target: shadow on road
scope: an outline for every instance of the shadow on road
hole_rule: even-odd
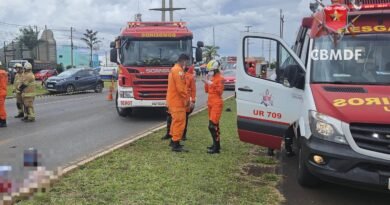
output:
[[[162,108],[136,108],[138,109],[134,109],[133,112],[132,116],[126,118],[132,119],[146,121],[155,121],[166,120],[166,115],[167,117],[166,110]]]
[[[390,204],[390,190],[388,194],[351,188],[349,187],[341,186],[324,182],[319,188],[314,189],[302,188],[298,183],[296,179],[297,169],[297,158],[288,158],[281,154],[282,172],[283,176],[283,182],[281,186],[281,190],[287,201],[286,201],[285,205],[386,205]]]

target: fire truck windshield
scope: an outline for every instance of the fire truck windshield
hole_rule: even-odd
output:
[[[311,76],[311,82],[314,83],[339,84],[350,84],[373,85],[390,85],[390,36],[386,35],[364,35],[354,36],[350,35],[348,36],[344,36],[340,41],[335,44],[329,36],[324,36],[314,40],[314,48],[308,54],[312,61]]]
[[[128,40],[122,48],[121,51],[121,61],[124,66],[172,66],[177,60],[180,55],[184,53],[191,56],[192,48],[192,40],[188,39],[189,40]]]

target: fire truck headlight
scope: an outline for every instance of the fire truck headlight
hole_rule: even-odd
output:
[[[348,144],[342,130],[342,123],[341,121],[331,117],[314,111],[310,111],[309,114],[309,118],[311,131],[314,137],[333,142],[341,144]]]

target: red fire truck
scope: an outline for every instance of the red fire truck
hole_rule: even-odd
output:
[[[390,191],[390,4],[388,0],[343,0],[337,1],[333,0],[331,5],[311,4],[313,15],[303,19],[293,50],[278,36],[267,34],[243,33],[237,71],[238,130],[242,141],[280,150],[284,137],[287,153],[292,157],[291,142],[295,145],[296,160],[298,161],[297,180],[303,186],[314,187],[321,181],[327,181],[359,188]],[[269,61],[277,66],[271,75],[256,77],[249,75],[245,69],[245,51],[250,50],[253,55],[256,51],[261,56],[261,41],[272,48]],[[246,48],[248,40],[255,47]]]
[[[135,108],[149,107],[166,108],[166,96],[168,80],[168,75],[172,67],[177,60],[180,54],[186,54],[193,57],[193,48],[192,43],[193,35],[184,22],[129,22],[127,26],[121,31],[120,36],[116,38],[115,42],[111,42],[111,61],[118,64],[118,87],[116,97],[116,106],[118,114],[123,117],[131,115]],[[198,42],[196,49],[196,61],[202,61],[202,52],[203,42]]]

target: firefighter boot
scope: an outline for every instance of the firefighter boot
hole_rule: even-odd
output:
[[[213,144],[206,148],[209,150],[215,149],[214,148],[216,143],[215,140],[214,136],[215,134],[215,126],[212,121],[209,121],[209,126],[208,128],[212,138],[213,142]]]
[[[19,103],[17,103],[18,115],[15,116],[15,118],[23,118],[24,116],[23,108],[21,104]]]
[[[7,123],[6,120],[0,120],[0,128],[4,128],[7,127]]]
[[[206,153],[211,154],[219,154],[220,152],[220,141],[216,141],[214,148],[207,151],[209,152]]]
[[[28,117],[28,110],[26,106],[24,106],[23,111],[24,112],[24,116],[21,120],[24,122],[26,122],[28,119],[27,115]]]
[[[220,153],[220,136],[219,125],[214,124],[211,122],[210,130],[213,140],[214,145],[211,150],[210,148],[208,151],[209,154],[216,154]]]
[[[179,143],[181,142],[173,142],[172,147],[172,152],[188,152],[188,150],[184,149],[183,146]]]
[[[174,142],[171,138],[169,145],[171,147],[175,146],[174,145]],[[182,145],[180,143],[178,144],[182,147],[185,145]]]
[[[163,140],[167,140],[172,139],[172,136],[170,134],[171,122],[172,124],[172,118],[170,114],[168,114],[167,117],[167,130],[166,135],[161,138]]]

